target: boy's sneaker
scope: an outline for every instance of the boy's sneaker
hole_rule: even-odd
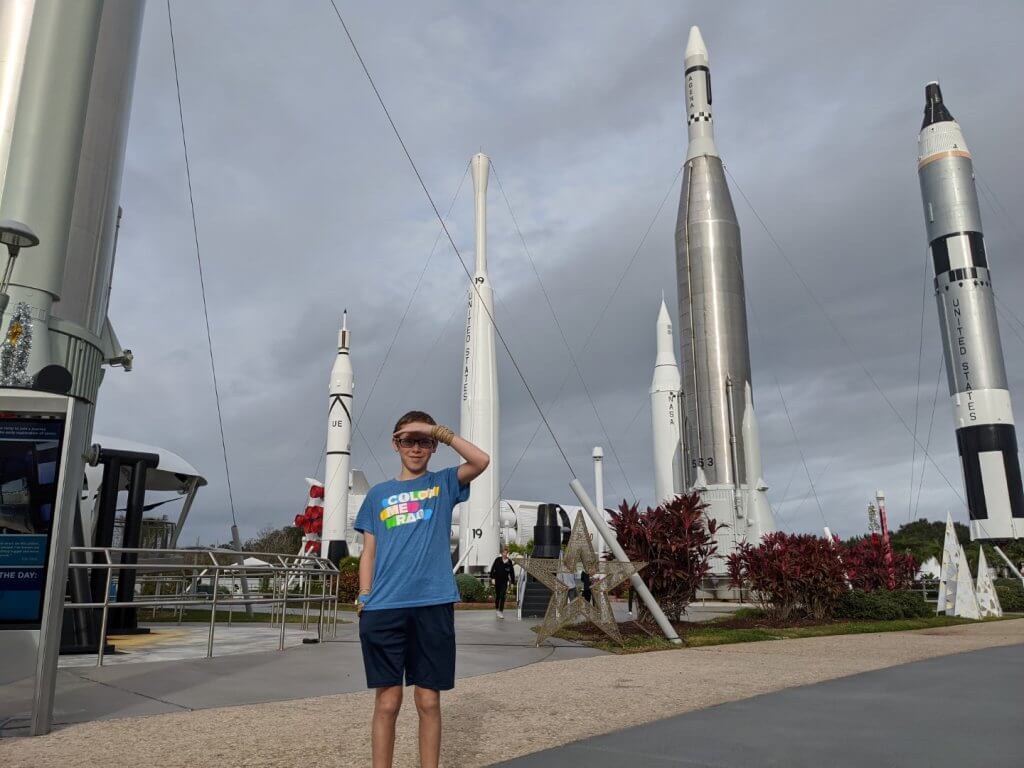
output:
[[[496,611],[496,617],[499,619],[504,619],[504,616],[502,611]]]

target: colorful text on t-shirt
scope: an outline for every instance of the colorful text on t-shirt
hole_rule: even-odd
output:
[[[429,520],[433,513],[433,508],[425,508],[425,502],[438,496],[441,490],[439,484],[431,488],[392,495],[381,501],[382,507],[380,518],[388,529],[422,520]]]

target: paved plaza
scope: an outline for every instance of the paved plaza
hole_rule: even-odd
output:
[[[498,622],[487,612],[459,613],[459,682],[441,699],[446,726],[442,757],[445,766],[486,766],[523,757],[522,765],[623,764],[619,746],[632,755],[628,765],[841,765],[836,754],[849,755],[848,765],[977,765],[950,750],[955,762],[918,762],[911,747],[928,736],[939,743],[978,726],[997,750],[1017,731],[1002,720],[1021,689],[1024,619],[907,632],[855,635],[750,643],[617,656],[565,644],[535,648],[527,622]],[[172,768],[197,765],[266,766],[366,766],[369,760],[368,722],[374,695],[364,690],[355,623],[340,627],[338,642],[230,656],[63,669],[56,703],[61,727],[47,737],[19,738],[19,721],[8,722],[0,742],[0,763],[7,768],[90,766]],[[396,766],[416,766],[416,717],[411,706],[398,723]],[[878,759],[879,741],[867,738],[884,726],[903,735],[891,746],[891,760]],[[13,687],[0,688],[0,705],[11,718]],[[28,711],[24,697],[13,708]],[[544,752],[569,745],[567,753]]]

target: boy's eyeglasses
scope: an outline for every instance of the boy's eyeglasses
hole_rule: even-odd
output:
[[[396,438],[395,440],[398,445],[403,448],[410,449],[417,446],[426,449],[432,449],[436,442],[431,438]]]

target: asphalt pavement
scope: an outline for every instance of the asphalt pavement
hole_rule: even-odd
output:
[[[976,766],[1024,766],[1024,645],[1013,645],[935,658],[732,702],[561,746],[497,764],[498,768],[544,768],[577,765],[599,768],[678,766],[688,768],[848,768],[932,768]]]

